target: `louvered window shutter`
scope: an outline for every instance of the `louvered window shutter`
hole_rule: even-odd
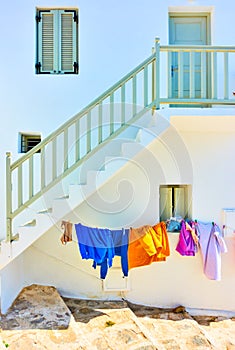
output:
[[[37,55],[36,72],[43,74],[49,73],[52,74],[61,74],[78,73],[78,17],[77,10],[59,10],[56,9],[52,10],[40,10],[36,16],[37,24]]]
[[[74,70],[77,70],[77,44],[76,46],[77,38],[77,33],[76,26],[77,28],[77,23],[74,17],[76,13],[67,11],[61,11],[60,20],[61,36],[60,45],[60,68],[61,72],[66,73],[74,72]]]
[[[37,63],[36,65],[37,73],[54,73],[55,67],[55,15],[53,11],[49,10],[47,11],[40,11],[36,18],[38,23],[37,32],[37,50],[38,48],[37,57]]]

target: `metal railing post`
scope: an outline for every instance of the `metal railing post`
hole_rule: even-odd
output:
[[[155,102],[156,109],[159,109],[160,107],[160,38],[156,37],[155,40],[155,53],[156,57],[155,66],[156,64],[155,73],[155,98],[156,104]]]
[[[6,154],[6,232],[7,230],[6,236],[6,240],[7,242],[11,242],[12,240],[12,186],[11,167],[11,154],[12,153],[8,152]]]

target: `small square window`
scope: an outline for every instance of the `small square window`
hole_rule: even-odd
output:
[[[172,218],[177,218],[177,217],[185,219],[191,217],[191,202],[192,192],[191,185],[160,185],[160,213],[160,221],[166,221]]]
[[[36,15],[36,74],[78,74],[78,9],[59,9],[55,8],[45,9],[36,8]]]
[[[37,133],[19,133],[19,153],[26,153],[32,149],[34,147],[41,142],[41,134]],[[39,150],[38,153],[40,152]]]

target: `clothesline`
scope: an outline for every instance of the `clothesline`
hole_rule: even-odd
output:
[[[108,268],[112,266],[112,261],[115,255],[120,256],[121,258],[121,264],[124,277],[128,277],[128,272],[131,268],[148,265],[155,261],[165,261],[166,257],[170,255],[169,245],[165,223],[161,222],[153,226],[147,225],[137,228],[114,230],[99,228],[85,226],[80,223],[74,225],[77,236],[77,243],[79,247],[80,253],[83,259],[93,259],[93,267],[100,266],[100,275],[103,280],[106,276]],[[61,238],[61,241],[64,245],[74,240],[72,236],[73,223],[62,220],[61,227],[64,231]]]
[[[66,244],[68,242],[72,241],[72,227],[77,224],[75,224],[68,221],[63,220],[61,223],[61,227],[64,231],[62,237],[61,235],[61,240],[62,244]],[[186,220],[186,226],[191,232],[192,237],[195,243],[197,244],[198,242],[198,238],[196,234],[195,235],[195,231],[194,227],[192,228],[190,228],[190,226]],[[233,231],[235,230],[231,227],[224,225],[222,227],[222,234],[224,237],[224,232],[225,228],[229,228],[233,230]],[[195,220],[190,222],[192,223],[192,224],[196,226],[198,222],[199,221]],[[212,226],[216,225],[214,221],[211,222]],[[182,222],[184,222],[183,218],[182,220],[180,220],[182,226]],[[97,227],[93,227],[97,229],[99,228]],[[125,230],[123,227],[122,230]],[[76,242],[77,244],[77,241],[73,241]],[[144,227],[148,225],[143,226]],[[132,229],[132,227],[129,228]]]
[[[128,271],[132,268],[149,265],[154,262],[161,261],[165,261],[170,254],[170,250],[165,222],[161,222],[154,226],[145,225],[137,228],[132,228],[124,230],[112,230],[100,228],[88,227],[81,224],[75,224],[75,228],[77,236],[77,243],[79,247],[80,253],[83,259],[93,259],[93,267],[100,266],[100,274],[101,280],[105,278],[109,267],[112,267],[112,260],[116,254],[121,257],[121,263],[124,276],[128,277]],[[208,278],[214,280],[221,280],[221,253],[227,252],[227,248],[220,229],[218,225],[214,222],[188,222],[182,219],[178,242],[175,249],[181,256],[195,256],[200,249],[203,262],[203,271]],[[62,220],[61,227],[65,230],[60,240],[64,244],[70,241],[74,241],[72,237],[72,230],[73,224]],[[125,242],[122,240],[125,236]]]

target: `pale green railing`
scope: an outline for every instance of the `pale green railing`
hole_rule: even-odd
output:
[[[107,140],[115,137],[136,120],[146,111],[146,108],[154,108],[156,98],[155,82],[159,79],[155,76],[157,72],[155,68],[156,54],[156,49],[152,55],[85,108],[78,114],[68,121],[19,159],[11,164],[11,155],[8,151],[6,155],[6,202],[7,224],[7,234],[6,241],[11,242],[13,238],[12,231],[12,223],[13,219],[55,185],[65,177],[75,170],[82,162],[104,145]],[[75,150],[72,161],[69,155],[69,140],[71,133],[76,141]],[[94,129],[92,125],[92,117],[98,114],[98,127]],[[63,169],[58,170],[58,162],[63,165]],[[120,110],[116,111],[115,105],[120,105]],[[130,106],[127,112],[125,106]],[[97,141],[96,144],[93,143],[95,137]],[[38,176],[41,182],[38,185]],[[136,107],[142,105],[142,109]],[[105,118],[105,125],[102,124]],[[105,109],[105,117],[103,113]],[[93,134],[97,131],[96,135]],[[50,153],[49,157],[46,156]]]
[[[59,128],[44,140],[15,162],[11,163],[11,155],[8,151],[6,158],[6,195],[7,241],[11,242],[13,238],[12,231],[12,222],[14,218],[75,169],[86,159],[104,145],[106,141],[118,135],[129,125],[135,121],[149,108],[159,109],[161,104],[178,105],[205,105],[220,104],[229,105],[234,104],[234,99],[230,97],[231,73],[234,66],[234,57],[235,47],[191,46],[160,46],[159,39],[156,39],[152,55],[85,108],[79,113]],[[72,131],[76,141],[74,156],[72,160],[68,158],[69,148],[69,139]],[[92,121],[95,110],[98,114],[97,143],[93,141]],[[105,123],[105,131],[103,125],[103,110],[108,104],[108,133],[107,129],[107,119]],[[115,115],[114,104],[121,104],[121,109],[119,115]],[[125,104],[131,106],[131,113],[126,113]],[[59,157],[63,168],[58,170]],[[221,77],[222,70],[222,85],[217,83]],[[38,176],[41,180],[36,184]],[[177,62],[177,68],[173,65]],[[137,105],[143,107],[137,109]],[[50,152],[49,161],[47,156]],[[61,144],[63,149],[61,153]]]
[[[212,46],[208,45],[200,46],[185,46],[169,45],[160,47],[161,54],[160,56],[161,64],[165,61],[165,82],[163,78],[160,85],[165,85],[165,97],[163,96],[164,92],[161,88],[160,104],[197,105],[205,106],[217,104],[228,105],[234,105],[235,100],[233,94],[235,87],[234,69],[235,65],[235,46]]]

